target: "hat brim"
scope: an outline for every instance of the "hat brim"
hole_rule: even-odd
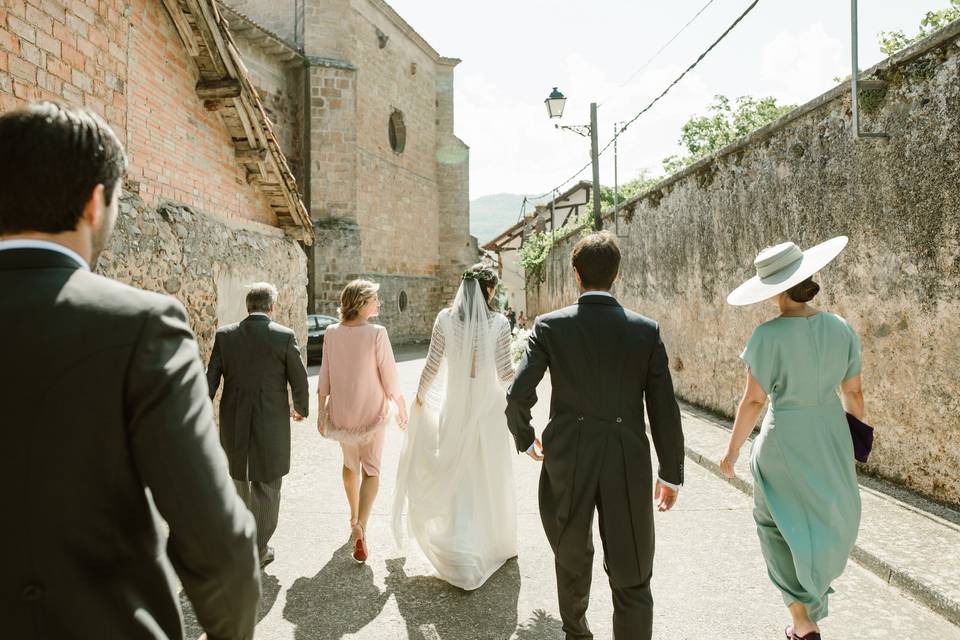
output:
[[[847,236],[838,236],[804,251],[802,257],[788,267],[767,278],[755,276],[738,287],[727,296],[727,303],[736,306],[744,306],[764,301],[786,291],[810,277],[826,266],[840,254],[848,243]]]

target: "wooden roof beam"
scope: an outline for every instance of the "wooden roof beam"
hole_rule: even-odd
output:
[[[240,81],[234,78],[224,78],[224,79],[208,81],[201,81],[197,83],[196,90],[198,97],[203,100],[217,100],[229,98],[235,98],[240,96],[242,89]]]

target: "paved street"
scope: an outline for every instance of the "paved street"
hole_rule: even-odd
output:
[[[367,565],[357,565],[350,557],[348,511],[341,487],[339,446],[320,437],[312,420],[294,428],[292,473],[285,479],[279,528],[273,542],[278,559],[266,569],[257,638],[264,640],[316,640],[361,639],[459,640],[480,639],[550,640],[561,638],[551,554],[540,525],[536,502],[537,463],[518,455],[515,465],[519,520],[519,555],[477,592],[465,593],[429,576],[430,568],[411,548],[405,552],[395,549],[389,529],[394,474],[403,436],[395,429],[389,432],[385,447],[381,493],[369,531],[371,558]],[[688,459],[686,485],[675,510],[656,516],[658,550],[654,581],[656,608],[655,637],[671,640],[713,638],[778,640],[788,619],[779,595],[768,581],[750,515],[751,499]],[[836,587],[831,616],[822,624],[825,639],[855,639],[960,640],[959,630],[852,562]],[[590,617],[597,639],[611,638],[611,605],[600,561],[598,539],[594,595]],[[399,355],[404,391],[412,399],[423,362],[423,350],[403,350]],[[543,384],[538,426],[542,428],[549,387]],[[196,637],[200,633],[188,612],[189,631]]]

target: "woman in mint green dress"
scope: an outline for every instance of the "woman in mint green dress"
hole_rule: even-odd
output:
[[[827,615],[831,583],[842,574],[858,533],[861,507],[852,440],[844,412],[863,419],[864,409],[860,380],[861,346],[857,334],[842,317],[817,310],[808,304],[820,289],[811,277],[840,253],[848,239],[839,237],[802,252],[793,242],[764,250],[755,261],[758,275],[730,294],[728,302],[738,306],[771,299],[779,307],[780,315],[756,328],[741,356],[748,367],[748,378],[726,454],[720,468],[728,478],[734,475],[733,466],[768,397],[769,407],[751,452],[750,466],[754,479],[754,517],[770,579],[781,592],[793,620],[786,630],[788,640],[820,640],[818,623]]]

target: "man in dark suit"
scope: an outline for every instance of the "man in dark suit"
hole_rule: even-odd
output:
[[[255,517],[261,567],[274,560],[274,551],[268,544],[277,526],[282,478],[290,469],[291,430],[289,420],[301,421],[308,415],[309,401],[308,380],[294,331],[271,320],[278,294],[275,287],[268,283],[258,283],[250,286],[246,296],[247,318],[238,323],[222,327],[217,332],[207,374],[210,397],[214,397],[223,377],[224,389],[220,404],[220,441],[228,457],[230,474],[239,493]],[[288,384],[292,391],[293,411],[289,405]]]
[[[650,491],[654,484],[644,418],[644,400],[660,467],[654,495],[661,512],[672,508],[683,480],[684,448],[679,409],[674,396],[667,355],[656,323],[621,307],[609,292],[619,272],[620,253],[613,235],[603,231],[584,238],[574,248],[572,262],[581,294],[577,304],[538,318],[508,396],[507,418],[519,450],[543,462],[539,494],[541,520],[554,553],[561,615],[566,638],[592,638],[585,616],[589,600],[593,559],[592,524],[595,509],[599,514],[599,526],[614,604],[613,635],[619,640],[649,640],[652,635],[653,602],[650,587],[654,550],[653,510]],[[537,400],[536,387],[549,368],[553,390],[549,421],[540,444],[531,425],[531,409]]]
[[[2,319],[0,401],[5,460],[0,472],[6,491],[0,546],[5,552],[0,580],[0,635],[11,638],[95,638],[181,639],[183,635],[175,572],[194,606],[199,622],[213,638],[249,639],[253,636],[259,591],[254,522],[229,480],[225,458],[216,441],[214,420],[196,344],[182,306],[173,298],[129,287],[89,272],[108,239],[117,214],[119,193],[126,162],[120,142],[104,122],[88,111],[44,103],[0,116],[0,315]],[[170,527],[166,537],[156,511]]]

